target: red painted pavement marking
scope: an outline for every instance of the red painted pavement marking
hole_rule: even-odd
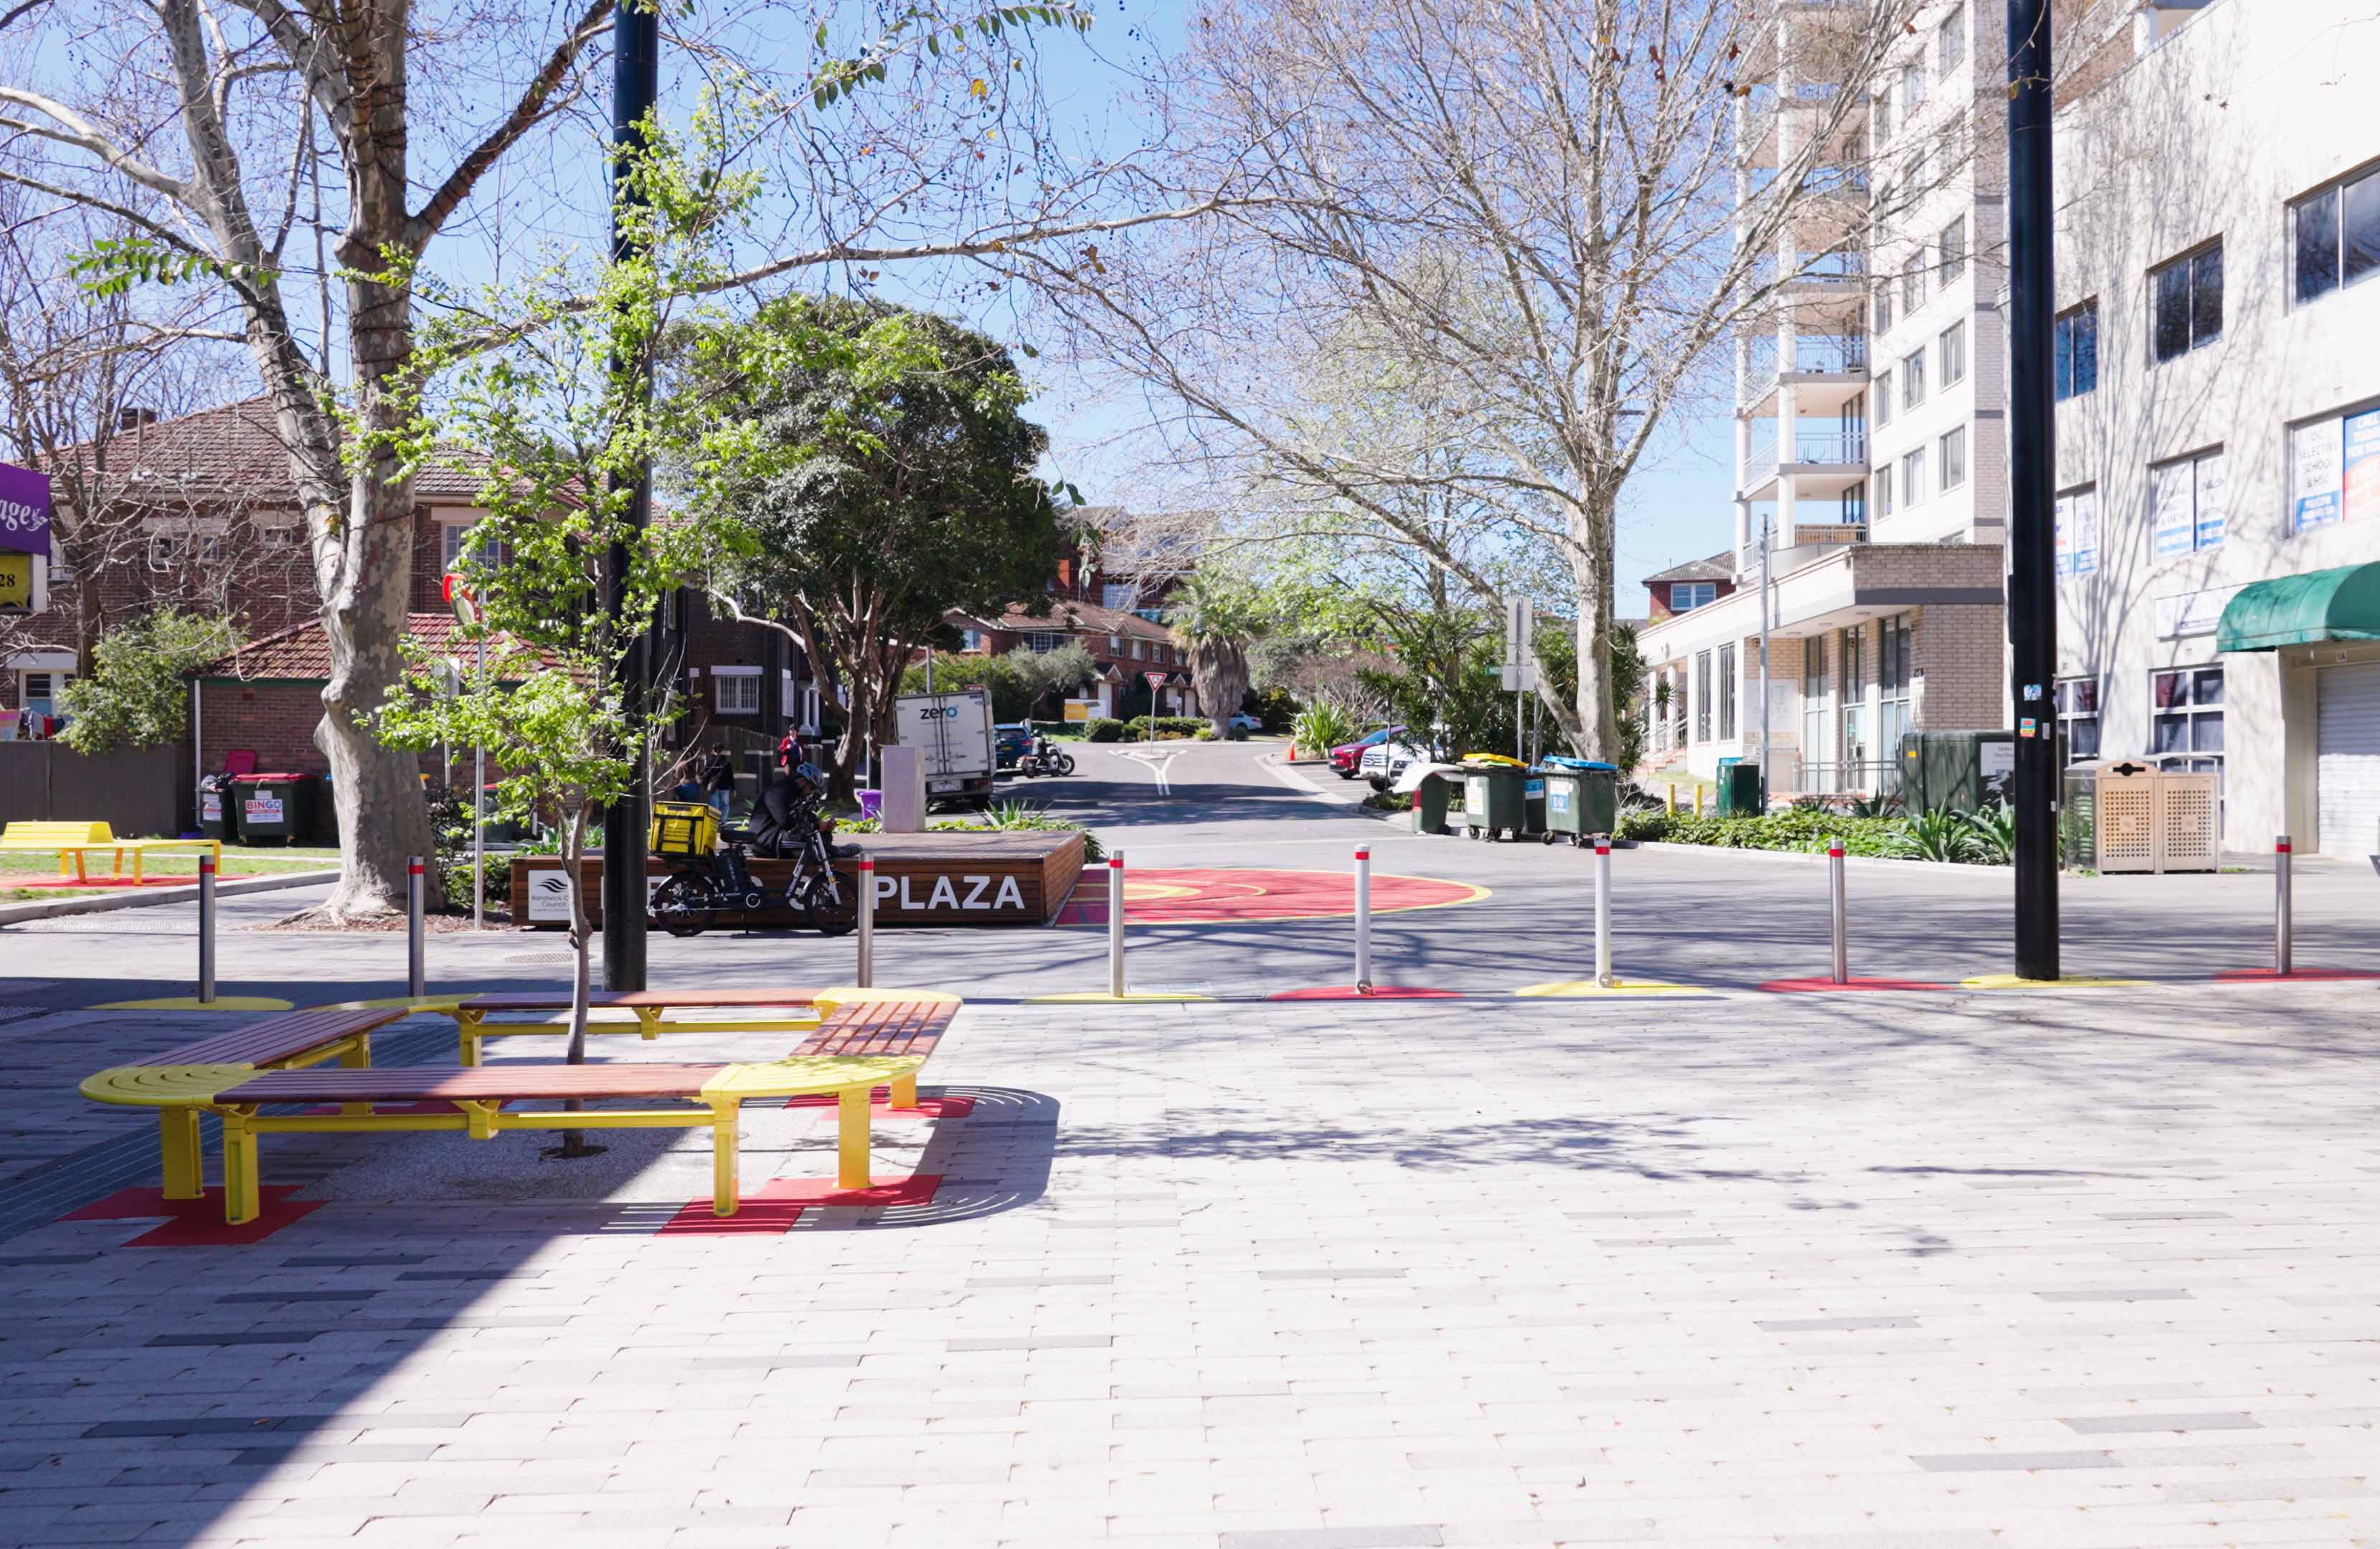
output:
[[[225,1223],[223,1190],[210,1187],[200,1200],[167,1200],[158,1186],[126,1189],[61,1217],[64,1221],[162,1219],[165,1223],[126,1242],[126,1247],[176,1247],[244,1244],[261,1240],[320,1208],[323,1202],[296,1199],[299,1185],[273,1185],[260,1190],[261,1213],[256,1219],[235,1227]]]
[[[799,1204],[756,1197],[740,1200],[736,1216],[722,1218],[714,1213],[712,1202],[707,1199],[687,1203],[654,1235],[781,1235],[796,1224],[805,1208]]]
[[[1353,872],[1252,869],[1194,868],[1172,870],[1127,870],[1126,924],[1238,923],[1353,916],[1354,907]],[[1465,883],[1390,874],[1371,877],[1371,902],[1374,914],[1465,903],[1485,896],[1485,890]],[[1104,897],[1071,899],[1058,915],[1059,925],[1105,925],[1108,914]],[[1170,889],[1166,896],[1133,898],[1128,891],[1135,885]]]
[[[1330,986],[1281,991],[1267,997],[1269,1000],[1378,1000],[1464,998],[1464,992],[1411,986],[1376,986],[1366,993],[1354,986]]]
[[[866,1189],[844,1189],[832,1179],[778,1179],[762,1185],[749,1199],[803,1205],[857,1207],[880,1207],[926,1204],[933,1199],[942,1175],[914,1175],[873,1183]]]
[[[1935,982],[1871,978],[1854,978],[1840,984],[1829,978],[1791,978],[1767,981],[1756,986],[1759,991],[1772,993],[1801,993],[1840,991],[1929,991],[1949,989],[1950,986]]]
[[[2356,980],[2380,978],[2380,972],[2313,968],[2296,968],[2287,975],[2278,975],[2271,968],[2253,968],[2221,972],[2213,976],[2213,982],[2222,984],[2273,983],[2291,981]]]

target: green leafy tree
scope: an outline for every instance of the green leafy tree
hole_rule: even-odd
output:
[[[929,682],[932,691],[946,693],[979,688],[988,694],[993,720],[1002,723],[1025,720],[1029,713],[1032,693],[1013,657],[936,652]],[[905,669],[899,691],[905,695],[929,693],[929,673],[925,663],[915,663]]]
[[[1387,705],[1390,718],[1407,726],[1404,741],[1427,748],[1442,760],[1472,752],[1504,753],[1513,747],[1513,696],[1501,688],[1497,669],[1502,647],[1499,632],[1477,612],[1462,609],[1413,609],[1384,603],[1378,605],[1378,629],[1381,644],[1398,660],[1396,670],[1366,669],[1366,685]]]
[[[70,681],[62,694],[62,708],[68,720],[58,739],[80,754],[102,754],[121,748],[151,746],[174,742],[187,731],[189,691],[186,674],[232,649],[237,639],[229,622],[164,608],[103,633],[94,650],[95,670],[90,676]]]
[[[1040,597],[1063,547],[1051,492],[1032,477],[1048,436],[1021,415],[1027,393],[1005,347],[949,320],[867,300],[787,296],[763,305],[750,320],[686,331],[671,396],[680,407],[741,422],[747,454],[732,474],[688,480],[687,503],[710,540],[708,589],[737,618],[778,627],[825,669],[821,689],[845,730],[830,761],[838,793],[849,793],[869,744],[890,741],[892,698],[916,649],[946,636],[945,611],[998,612],[1013,600]],[[790,350],[785,343],[826,338],[844,348]]]
[[[1248,647],[1270,623],[1261,589],[1242,578],[1214,567],[1201,567],[1188,575],[1167,605],[1167,616],[1177,642],[1186,654],[1201,707],[1219,738],[1228,734],[1230,718],[1238,711],[1250,682]]]
[[[1097,665],[1089,650],[1079,642],[1071,642],[1052,651],[1036,653],[1023,647],[1008,653],[1026,695],[1026,708],[1023,719],[1058,719],[1063,698],[1075,695],[1091,680]]]
[[[1666,695],[1656,707],[1644,703],[1645,664],[1633,625],[1616,622],[1609,630],[1611,685],[1621,708],[1618,720],[1619,750],[1611,760],[1624,774],[1634,770],[1642,761],[1650,714],[1661,713],[1667,707]],[[1577,689],[1576,632],[1566,625],[1555,628],[1540,628],[1533,639],[1547,694],[1563,703],[1575,703]],[[1574,748],[1584,756],[1590,756],[1584,735],[1567,734]]]
[[[376,734],[392,746],[419,750],[441,743],[487,747],[497,817],[547,818],[559,829],[574,969],[568,1061],[585,1060],[591,931],[581,874],[590,829],[604,807],[636,790],[650,728],[674,718],[677,706],[638,707],[625,697],[614,672],[630,633],[647,627],[664,591],[679,583],[695,551],[695,534],[685,523],[638,524],[634,510],[640,470],[665,449],[698,477],[711,478],[741,454],[740,428],[649,402],[643,381],[676,310],[705,290],[721,259],[714,232],[750,190],[691,169],[666,135],[651,129],[654,149],[636,156],[619,213],[637,239],[629,256],[584,272],[556,265],[522,291],[448,297],[447,323],[429,338],[430,368],[446,369],[445,391],[435,407],[418,403],[390,452],[418,465],[460,444],[485,458],[478,503],[488,514],[471,529],[459,569],[478,610],[462,640],[488,645],[451,661],[408,645],[406,671],[371,718]],[[479,333],[490,316],[520,320],[492,348]],[[581,1134],[569,1132],[562,1154],[589,1155]],[[621,624],[606,611],[607,584],[621,596]],[[791,337],[751,343],[793,347]]]

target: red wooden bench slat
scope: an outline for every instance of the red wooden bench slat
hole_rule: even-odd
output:
[[[261,1064],[295,1056],[322,1044],[371,1031],[409,1015],[407,1007],[367,1010],[302,1011],[275,1017],[152,1056],[141,1062],[153,1065]]]
[[[218,1101],[229,1103],[556,1099],[604,1097],[693,1097],[725,1067],[660,1064],[601,1063],[579,1066],[546,1064],[456,1069],[445,1068],[324,1069],[264,1074],[220,1095]]]
[[[956,1008],[943,1001],[907,1002],[885,1001],[848,1006],[837,1011],[804,1040],[795,1052],[800,1055],[868,1056],[885,1055],[929,1055],[954,1015]]]

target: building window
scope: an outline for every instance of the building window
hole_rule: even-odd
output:
[[[2161,560],[2221,546],[2227,532],[2226,469],[2223,451],[2218,449],[2150,468],[2153,557]]]
[[[1815,788],[1810,767],[1826,763],[1830,756],[1826,738],[1824,637],[1815,636],[1803,639],[1803,670],[1802,688],[1803,726],[1801,756],[1805,769],[1801,783],[1804,792]]]
[[[1731,644],[1720,647],[1718,653],[1718,738],[1722,742],[1736,737],[1737,702],[1736,647]]]
[[[1111,656],[1121,657],[1123,653],[1124,647],[1123,636],[1111,635],[1108,637],[1108,651]]]
[[[1947,284],[1963,273],[1966,258],[1966,222],[1963,215],[1941,230],[1939,241],[1940,283]]]
[[[1907,261],[1902,273],[1902,309],[1905,314],[1914,313],[1923,304],[1925,297],[1925,259],[1921,251]]]
[[[1864,786],[1870,752],[1868,744],[1867,680],[1864,675],[1865,631],[1859,626],[1844,630],[1840,636],[1840,684],[1844,763],[1843,777],[1833,783],[1839,790]]]
[[[2290,429],[2290,532],[2295,533],[2319,529],[2347,520],[2364,521],[2380,515],[2380,406],[2355,413],[2333,415]]]
[[[2380,166],[2343,179],[2289,205],[2290,247],[2294,273],[2293,299],[2301,305],[2380,271]]]
[[[147,546],[147,566],[152,571],[166,572],[177,569],[187,563],[211,563],[219,559],[221,552],[221,537],[211,533],[158,533],[150,534]]]
[[[1944,332],[1937,341],[1939,381],[1945,388],[1963,380],[1967,373],[1967,344],[1964,325],[1963,321]]]
[[[450,574],[455,571],[464,553],[466,539],[478,523],[474,522],[447,522],[441,525],[442,550],[441,560],[442,572]],[[472,562],[485,567],[498,567],[509,562],[509,545],[492,534],[476,551]]]
[[[259,544],[262,549],[270,551],[290,551],[297,547],[299,526],[296,521],[285,522],[259,523],[257,528]]]
[[[2057,316],[2054,327],[2055,398],[2059,402],[2095,391],[2097,374],[2097,304],[2095,298]]]
[[[1926,394],[1926,375],[1925,351],[1921,349],[1904,357],[1901,364],[1901,402],[1904,409],[1913,409],[1925,401]]]
[[[1889,279],[1878,286],[1876,295],[1874,333],[1879,336],[1889,332],[1894,321],[1893,297]]]
[[[72,581],[74,574],[70,558],[57,533],[55,529],[52,533],[49,552],[48,579],[54,585]]]
[[[1965,7],[1961,6],[1953,9],[1937,30],[1937,74],[1946,79],[1961,64],[1965,56]]]
[[[1882,145],[1891,138],[1893,125],[1892,101],[1888,88],[1877,91],[1874,99],[1874,139],[1876,144]]]
[[[1712,603],[1716,599],[1716,583],[1711,581],[1670,583],[1670,603],[1672,613],[1680,613]]]
[[[1888,423],[1892,418],[1893,406],[1892,381],[1888,373],[1875,380],[1873,385],[1875,423],[1880,426]]]
[[[2099,568],[2099,518],[2096,489],[2087,488],[2057,496],[2054,506],[2054,574],[2059,578],[2094,575]]]
[[[1026,633],[1023,638],[1028,650],[1035,654],[1044,654],[1062,648],[1067,643],[1067,636],[1062,632],[1035,631]]]
[[[1942,436],[1938,442],[1938,488],[1945,492],[1963,485],[1966,478],[1966,431],[1963,426],[1955,429]]]
[[[2200,667],[2155,672],[2152,675],[2152,739],[2149,753],[2164,768],[2192,772],[2222,772],[2224,672],[2221,667]]]
[[[2095,675],[2060,679],[2055,684],[2055,700],[2059,733],[2069,765],[2095,760],[2099,756],[2100,738],[2099,681]]]
[[[1879,691],[1878,749],[1881,757],[1896,758],[1902,734],[1911,729],[1913,629],[1906,615],[1885,618],[1878,625],[1877,677]]]
[[[1706,743],[1711,740],[1712,732],[1711,703],[1712,676],[1712,652],[1706,650],[1696,655],[1694,701],[1694,741]]]
[[[19,674],[19,708],[42,716],[55,716],[60,713],[58,699],[64,689],[74,678],[71,672],[26,672]]]
[[[1922,449],[1904,454],[1900,466],[1901,497],[1904,507],[1912,507],[1922,502],[1925,498],[1925,455]]]
[[[1922,62],[1913,62],[1903,68],[1900,84],[1902,115],[1904,122],[1914,115],[1916,109],[1926,100],[1926,79]]]
[[[714,668],[712,672],[714,689],[714,712],[721,715],[756,715],[759,713],[762,680],[759,669]]]
[[[1875,508],[1878,517],[1891,515],[1893,509],[1893,468],[1888,465],[1876,468],[1872,475]]]
[[[2223,324],[2223,275],[2222,245],[2218,243],[2151,272],[2154,352],[2156,362],[2169,361],[2220,337]]]
[[[1101,592],[1102,606],[1121,611],[1131,610],[1137,599],[1138,588],[1134,583],[1109,583],[1102,584]]]
[[[1141,638],[1135,638],[1132,643],[1132,655],[1135,660],[1146,660],[1148,655],[1148,642]]]

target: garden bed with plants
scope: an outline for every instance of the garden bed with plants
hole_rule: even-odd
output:
[[[1619,819],[1615,838],[1627,841],[1817,853],[1825,853],[1831,840],[1841,839],[1847,854],[1967,865],[2009,865],[2015,836],[2012,811],[2002,804],[1979,812],[1934,811],[1913,817],[1837,814],[1813,807],[1796,807],[1758,817],[1700,817],[1658,810],[1624,812]]]

